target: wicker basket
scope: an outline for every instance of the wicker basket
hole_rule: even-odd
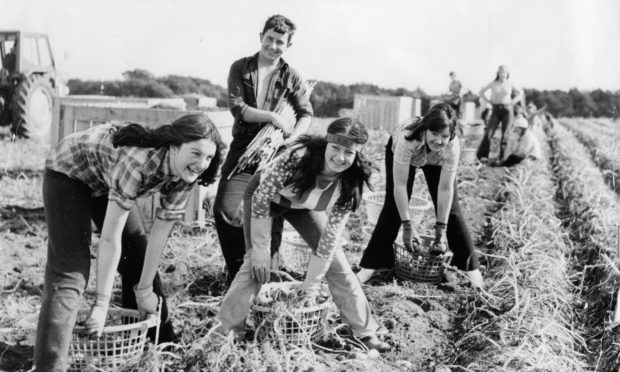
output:
[[[431,236],[421,235],[422,245],[424,251],[412,253],[406,249],[400,240],[394,241],[395,265],[395,274],[401,279],[419,282],[429,282],[433,283],[441,281],[443,274],[445,265],[451,259],[451,255],[435,255],[428,252],[428,249],[434,240]]]
[[[267,305],[257,301],[261,298],[265,298],[266,294],[273,294],[279,291],[294,296],[295,291],[301,286],[301,282],[282,282],[264,284],[251,307],[251,321],[255,326],[258,334],[274,339],[279,339],[291,344],[300,345],[310,342],[317,342],[322,336],[325,329],[327,315],[331,302],[330,296],[323,302],[314,306],[306,307],[289,307],[286,302],[274,301]],[[329,293],[324,283],[322,292]]]
[[[469,148],[467,149],[462,149],[460,155],[460,164],[466,166],[475,165],[479,162],[478,161],[476,154],[477,153],[477,149],[473,148]]]
[[[85,328],[80,326],[75,326],[69,347],[68,360],[68,371],[73,372],[92,370],[116,371],[129,362],[141,356],[146,342],[146,335],[149,328],[154,327],[159,327],[160,317],[156,315],[151,315],[145,318],[137,310],[118,308],[111,308],[108,312],[107,323],[100,338],[94,339],[77,336]],[[89,314],[90,310],[81,310],[78,314],[78,323],[86,319]]]
[[[378,192],[366,193],[363,197],[365,204],[368,222],[374,225],[377,221],[384,204],[385,196],[385,191]],[[415,196],[412,196],[410,200],[409,209],[411,218],[415,223],[419,223],[426,214],[433,210],[433,206],[432,202],[423,198]]]
[[[279,249],[280,259],[283,267],[287,270],[294,273],[302,274],[306,272],[310,258],[312,254],[312,250],[304,240],[299,235],[296,231],[285,231],[282,237],[282,241]]]

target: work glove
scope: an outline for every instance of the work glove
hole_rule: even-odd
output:
[[[143,289],[138,289],[136,284],[133,288],[136,299],[138,310],[147,314],[156,314],[159,302],[159,298],[153,291],[153,285]]]
[[[403,231],[402,237],[403,239],[403,243],[405,247],[409,252],[420,251],[421,249],[421,239],[417,232],[413,227],[410,220],[405,220],[407,221],[402,221]]]
[[[314,254],[313,254],[310,259],[305,279],[302,285],[301,290],[304,296],[312,297],[315,301],[319,297],[321,288],[321,282],[326,273],[329,268],[329,264],[328,260],[322,258]]]
[[[78,324],[86,329],[80,332],[79,336],[84,337],[90,336],[99,338],[102,334],[106,321],[110,300],[109,296],[103,296],[97,295],[96,301],[91,308],[91,311],[88,317],[82,322]]]
[[[430,246],[429,251],[430,253],[439,255],[446,253],[447,249],[447,238],[446,234],[447,228],[447,224],[439,222],[436,222],[435,227],[435,239],[432,245]]]
[[[269,282],[271,270],[271,261],[270,248],[271,236],[272,218],[251,218],[251,237],[252,247],[250,253],[250,261],[252,278],[258,282],[263,284]]]

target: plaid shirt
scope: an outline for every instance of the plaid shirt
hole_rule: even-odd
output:
[[[178,219],[188,200],[193,184],[189,184],[171,174],[169,152],[167,147],[153,148],[144,148],[129,146],[120,146],[116,148],[112,145],[112,136],[122,125],[118,123],[108,123],[75,133],[63,139],[52,151],[46,162],[46,168],[65,174],[69,177],[83,182],[91,189],[93,197],[106,195],[124,209],[129,210],[134,206],[136,198],[152,195],[157,192],[161,193],[160,203],[163,210],[158,210],[157,217],[164,219]]]
[[[440,151],[435,151],[427,152],[425,144],[425,140],[426,133],[423,133],[421,140],[414,140],[409,141],[404,138],[410,133],[403,128],[411,123],[418,118],[414,118],[406,121],[398,125],[392,135],[393,142],[392,149],[394,156],[394,162],[402,165],[407,164],[416,167],[421,167],[427,164],[432,165],[441,165],[443,170],[456,172],[460,155],[460,143],[456,134],[453,139],[449,141],[447,146]]]

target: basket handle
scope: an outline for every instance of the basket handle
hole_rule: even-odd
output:
[[[159,336],[161,321],[161,317],[162,305],[163,301],[162,297],[158,296],[158,300],[157,313],[155,314],[150,314],[147,316],[147,320],[153,319],[154,318],[156,330],[155,335],[154,345],[158,345]]]

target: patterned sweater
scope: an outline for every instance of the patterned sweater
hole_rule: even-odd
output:
[[[272,202],[284,207],[294,209],[305,209],[317,211],[328,211],[328,222],[320,240],[316,255],[326,260],[330,259],[337,247],[338,238],[342,235],[347,219],[351,210],[336,203],[340,195],[340,184],[338,180],[328,184],[322,188],[318,186],[318,181],[314,188],[302,193],[296,193],[290,183],[300,160],[306,150],[299,145],[288,150],[270,162],[261,173],[261,182],[254,194],[252,205],[252,218],[269,218],[270,205]]]

